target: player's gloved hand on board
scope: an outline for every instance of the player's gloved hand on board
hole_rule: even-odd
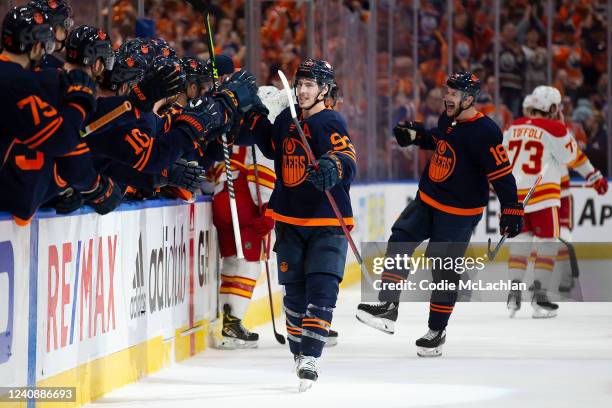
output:
[[[274,221],[272,218],[265,216],[265,209],[268,207],[265,203],[262,208],[262,215],[253,219],[252,221],[253,227],[257,235],[262,238],[268,235],[274,227]]]
[[[393,133],[398,143],[402,147],[404,147],[415,144],[418,145],[422,136],[426,131],[426,130],[422,122],[408,121],[402,121],[397,124],[393,129]]]
[[[123,195],[120,187],[116,184],[110,178],[103,175],[100,175],[96,183],[96,185],[92,190],[82,193],[85,203],[92,207],[98,214],[104,215],[110,212],[120,205],[122,201]]]
[[[160,181],[160,185],[168,185],[185,189],[193,193],[206,180],[204,168],[198,165],[197,161],[188,161],[184,159],[178,159],[171,167],[169,170],[163,172]]]
[[[128,97],[136,108],[142,111],[149,112],[153,109],[155,102],[164,98],[180,93],[184,86],[185,79],[185,75],[177,61],[173,58],[158,56],[154,60],[147,68],[142,79],[131,90]]]
[[[218,92],[214,95],[222,97],[228,109],[245,113],[252,109],[255,106],[263,105],[257,94],[258,89],[256,85],[256,79],[254,75],[245,70],[241,70],[234,73],[226,79],[220,86]]]
[[[57,214],[67,214],[71,213],[75,211],[83,206],[84,202],[82,195],[77,191],[71,188],[68,188],[56,197],[53,202],[53,206],[55,209]]]
[[[607,193],[608,189],[608,183],[606,178],[602,174],[599,170],[596,169],[588,175],[586,180],[587,186],[594,188],[599,195],[603,195]]]
[[[96,102],[96,85],[93,79],[86,73],[79,69],[74,69],[69,72],[61,71],[59,79],[62,92],[62,104],[65,105],[72,103],[78,105],[87,113],[94,111],[97,105]]]
[[[223,104],[214,98],[204,98],[193,99],[183,110],[179,116],[175,119],[174,126],[185,131],[192,140],[198,143],[206,143],[216,139],[219,131],[227,130],[231,129],[232,121],[231,116],[227,114]]]
[[[341,160],[334,155],[328,155],[327,153],[318,158],[318,168],[316,171],[313,165],[310,165],[307,170],[308,175],[307,180],[313,184],[318,190],[322,191],[329,190],[339,182],[341,181],[343,174],[343,169]]]
[[[516,203],[512,204],[508,204],[502,205],[500,221],[500,233],[503,235],[507,235],[509,239],[517,236],[521,231],[523,227],[523,221],[524,211],[522,203]]]

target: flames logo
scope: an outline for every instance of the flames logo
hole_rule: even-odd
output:
[[[310,162],[307,157],[305,148],[301,141],[293,138],[288,137],[283,141],[282,172],[282,180],[284,185],[288,187],[294,187],[300,185],[305,180],[307,175],[306,170]]]
[[[431,159],[428,174],[430,179],[435,182],[441,182],[447,179],[453,172],[456,162],[456,156],[454,151],[450,145],[444,140],[438,141],[436,150]]]

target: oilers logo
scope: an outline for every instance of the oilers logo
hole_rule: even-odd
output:
[[[456,156],[454,151],[450,145],[444,140],[440,140],[437,144],[436,150],[431,159],[428,174],[430,179],[435,182],[441,182],[447,179],[453,172],[456,162]]]
[[[306,170],[310,162],[306,154],[305,148],[301,141],[290,137],[288,137],[283,140],[282,173],[282,180],[284,185],[288,187],[294,187],[300,185],[305,180],[307,175]]]

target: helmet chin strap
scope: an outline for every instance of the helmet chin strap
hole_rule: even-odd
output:
[[[470,94],[463,93],[463,94],[459,103],[459,108],[457,112],[453,117],[453,120],[456,120],[457,117],[466,110],[473,106],[473,103],[468,106],[465,108],[462,107],[463,102],[465,102],[465,101],[469,95]]]
[[[302,109],[306,110],[310,110],[311,109],[319,103],[322,102],[326,101],[325,100],[324,95],[322,99],[319,99],[319,97],[321,97],[322,90],[317,96],[316,100],[308,107]],[[296,92],[296,97],[297,95],[297,90]]]

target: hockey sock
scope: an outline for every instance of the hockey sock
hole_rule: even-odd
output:
[[[302,334],[301,351],[303,355],[316,357],[320,357],[328,335],[338,294],[339,283],[339,279],[334,275],[322,273],[307,274],[306,288],[308,305],[302,323]]]
[[[289,341],[289,346],[291,351],[294,355],[299,354],[301,350],[302,334],[302,321],[306,307],[306,301],[305,282],[297,282],[285,284],[284,308],[285,308],[286,319],[287,337]]]
[[[517,242],[513,242],[509,244],[509,252],[508,266],[509,276],[511,280],[517,280],[521,282],[523,281],[528,267],[530,253],[533,245],[528,241],[532,239],[528,234],[522,233],[517,238]]]
[[[454,309],[455,301],[456,303],[457,294],[455,293],[453,301],[451,295],[449,301],[440,301],[438,300],[434,301],[432,295],[432,301],[430,301],[430,307],[428,323],[428,327],[432,330],[438,331],[444,329],[447,325],[451,315]],[[436,297],[437,300],[440,297]]]
[[[536,256],[534,268],[534,280],[540,281],[543,289],[549,289],[549,283],[555,263],[555,259],[558,253],[560,247],[558,241],[555,239],[540,239],[536,248]]]
[[[381,286],[382,288],[379,293],[379,300],[382,302],[399,302],[401,294],[401,289],[396,289],[392,290],[388,288],[396,286],[399,287],[403,281],[407,280],[410,270],[409,268],[402,268],[403,265],[394,265],[393,267],[384,270],[381,276]],[[405,254],[411,256],[413,252],[414,248],[407,248],[407,243],[393,242],[390,240],[387,247],[387,251],[385,257],[388,259],[395,259],[398,255],[401,259]]]
[[[231,305],[232,315],[240,319],[243,319],[251,299],[261,267],[259,262],[252,262],[244,260],[239,260],[234,256],[223,258],[223,264],[221,272],[220,301],[222,305],[225,304]]]

